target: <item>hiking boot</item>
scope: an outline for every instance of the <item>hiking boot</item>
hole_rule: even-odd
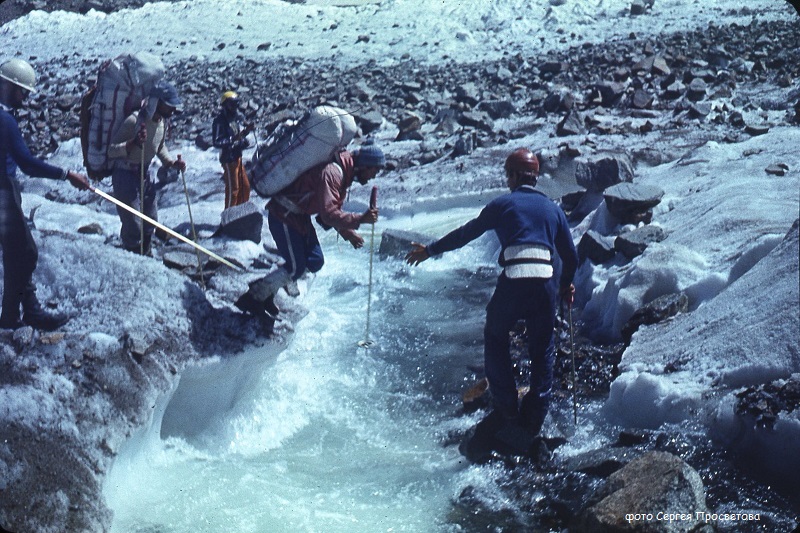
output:
[[[33,312],[25,312],[23,315],[23,322],[27,325],[39,330],[48,331],[53,331],[58,329],[67,323],[71,319],[68,315],[61,313],[49,313],[41,309],[39,309]]]
[[[0,329],[4,329],[15,330],[25,326],[25,324],[18,318],[14,318],[2,317],[0,320]]]
[[[495,450],[503,455],[532,456],[532,451],[534,447],[534,443],[539,439],[537,433],[533,431],[519,419],[508,421],[495,435],[496,443]]]
[[[298,297],[300,294],[300,290],[296,280],[290,280],[284,287],[287,294],[292,297]]]
[[[35,293],[35,289],[31,286],[25,290],[22,301],[23,314],[22,319],[23,323],[36,329],[47,331],[53,331],[59,328],[68,322],[70,318],[68,315],[60,313],[50,313],[44,310],[38,300]]]
[[[153,257],[152,250],[150,246],[145,247],[144,251],[142,251],[141,245],[138,244],[133,246],[128,247],[127,245],[124,249],[132,253],[149,257]]]
[[[273,320],[277,318],[278,314],[280,313],[280,309],[274,301],[274,296],[270,296],[263,304],[263,308],[266,315],[273,319]]]
[[[234,304],[238,309],[244,313],[255,315],[260,315],[264,313],[264,306],[259,302],[248,292],[240,297]]]
[[[468,431],[459,447],[459,452],[472,462],[477,463],[482,463],[492,459],[492,452],[496,449],[497,445],[496,434],[507,424],[507,420],[499,411],[495,410],[485,417],[475,426]]]

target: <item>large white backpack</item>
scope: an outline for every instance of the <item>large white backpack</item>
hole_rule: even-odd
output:
[[[123,54],[103,64],[99,70],[96,83],[83,97],[81,103],[81,142],[85,166],[90,177],[100,179],[111,174],[111,166],[107,152],[113,138],[126,117],[139,107],[152,88],[164,76],[165,68],[159,57],[145,51],[132,54]]]
[[[259,148],[253,158],[253,164],[249,172],[252,185],[258,194],[264,197],[271,197],[295,181],[302,173],[319,164],[331,161],[334,154],[347,146],[357,133],[358,129],[353,116],[345,110],[330,106],[318,106],[305,115],[299,122],[285,131],[273,142]]]

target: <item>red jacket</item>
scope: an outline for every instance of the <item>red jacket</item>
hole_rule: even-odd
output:
[[[361,214],[342,211],[342,207],[354,178],[354,165],[352,155],[345,150],[336,154],[333,162],[320,164],[301,174],[294,182],[271,199],[267,205],[269,212],[305,236],[312,229],[311,215],[318,214],[321,222],[334,228],[345,238],[353,235],[360,224]]]

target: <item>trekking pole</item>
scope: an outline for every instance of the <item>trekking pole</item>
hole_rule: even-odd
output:
[[[366,322],[365,339],[357,344],[362,347],[369,348],[372,344],[369,338],[370,322],[371,300],[373,273],[374,240],[375,228],[375,224],[373,221],[371,230],[370,247],[369,269],[368,286],[368,296]],[[370,210],[375,209],[377,205],[377,194],[378,190],[377,186],[373,186],[370,198]]]
[[[187,204],[187,208],[190,220],[190,225],[192,232],[192,236],[195,243],[198,240],[193,218],[185,175],[185,169],[180,171]],[[202,287],[205,291],[206,286],[205,285],[202,261],[199,249],[195,248],[198,264],[198,270],[200,277]],[[177,154],[177,160],[181,162],[181,154]]]
[[[145,159],[145,154],[144,143],[141,148],[140,175],[140,208],[143,213],[145,201],[144,199],[145,189],[145,171],[144,167]],[[140,227],[140,255],[144,255],[144,241],[145,231],[144,222],[141,222]],[[141,129],[147,130],[144,122]]]
[[[577,411],[576,388],[576,371],[575,354],[574,333],[572,313],[572,303],[568,303],[568,316],[570,339],[570,347],[572,362],[572,389],[573,409],[574,423],[577,428]]]

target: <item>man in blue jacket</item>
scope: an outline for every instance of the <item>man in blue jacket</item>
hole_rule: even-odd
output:
[[[503,269],[487,309],[484,342],[485,370],[492,398],[493,411],[476,426],[473,435],[461,449],[469,459],[480,459],[492,450],[500,433],[534,436],[539,433],[548,410],[555,358],[554,335],[557,299],[559,295],[571,306],[574,290],[572,283],[578,263],[578,258],[564,212],[551,200],[535,188],[539,171],[538,159],[529,149],[521,148],[511,153],[505,163],[507,184],[511,192],[491,201],[476,218],[427,246],[416,243],[406,257],[408,264],[416,265],[433,256],[462,247],[489,230],[495,231],[502,246],[499,262]],[[509,333],[520,318],[525,320],[531,366],[530,389],[519,404],[509,345]],[[562,270],[556,280],[558,260]],[[527,443],[517,443],[523,452]]]
[[[21,107],[28,94],[35,90],[35,72],[27,62],[19,59],[12,59],[0,65],[0,242],[3,252],[3,266],[4,280],[0,328],[16,329],[25,325],[44,330],[55,330],[66,323],[70,317],[63,314],[45,312],[36,296],[32,278],[38,259],[38,251],[24,216],[21,204],[21,196],[16,176],[17,167],[30,176],[70,181],[72,185],[81,190],[87,190],[90,186],[85,176],[50,165],[32,156],[23,138],[16,120],[10,112]],[[20,305],[25,313],[20,316]]]

